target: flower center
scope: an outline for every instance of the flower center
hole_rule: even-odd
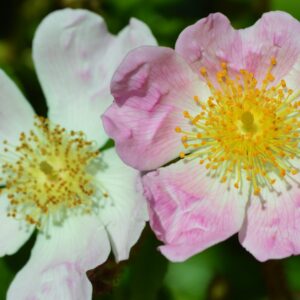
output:
[[[9,201],[8,215],[18,219],[24,219],[29,223],[34,225],[43,230],[50,219],[56,224],[60,224],[71,214],[89,214],[99,207],[99,201],[103,198],[107,198],[108,194],[102,185],[97,181],[93,167],[102,168],[103,164],[99,157],[100,153],[92,142],[86,141],[82,132],[67,131],[59,125],[54,126],[46,118],[36,117],[34,128],[29,134],[21,133],[19,139],[19,145],[16,147],[5,141],[4,153],[0,157],[2,164],[2,173],[5,186],[1,192],[6,194]]]
[[[252,113],[248,111],[244,112],[243,112],[241,116],[241,120],[243,125],[242,127],[245,132],[245,133],[254,132],[256,131],[256,127],[254,123],[254,118]]]
[[[199,107],[199,113],[193,116],[187,111],[183,112],[184,117],[188,120],[191,127],[189,131],[176,126],[175,131],[182,134],[182,142],[186,151],[179,154],[181,158],[189,159],[200,158],[200,164],[205,164],[212,177],[219,178],[221,182],[232,183],[237,189],[241,188],[245,180],[249,181],[255,195],[259,195],[263,187],[274,191],[273,185],[278,178],[282,180],[286,176],[295,175],[298,171],[293,162],[294,158],[299,158],[299,133],[300,101],[295,101],[300,94],[288,89],[283,79],[276,85],[270,85],[275,79],[271,72],[277,61],[272,57],[271,63],[261,84],[259,86],[253,74],[245,70],[240,70],[239,74],[234,78],[228,74],[227,65],[223,62],[221,69],[216,75],[216,84],[212,84],[204,67],[200,71],[211,91],[211,96],[203,102],[195,95],[194,100]]]

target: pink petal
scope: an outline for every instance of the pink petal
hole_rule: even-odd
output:
[[[88,139],[97,141],[99,146],[106,142],[107,138],[100,120],[100,116],[112,102],[112,97],[109,90],[110,80],[115,69],[128,51],[138,46],[145,44],[155,45],[156,41],[145,24],[135,19],[131,20],[130,24],[116,37],[109,33],[103,19],[97,14],[84,10],[63,9],[49,14],[42,22],[38,28],[33,43],[33,56],[39,79],[44,91],[49,108],[49,116],[52,121],[60,124],[67,129],[84,131]]]
[[[149,170],[160,166],[177,157],[182,146],[179,135],[175,131],[176,126],[184,126],[188,123],[182,114],[184,110],[197,110],[192,96],[207,93],[206,89],[182,58],[169,48],[159,47],[141,47],[129,53],[117,70],[113,78],[111,88],[115,101],[111,107],[107,110],[103,117],[104,126],[107,133],[115,140],[117,152],[126,163],[140,170]]]
[[[287,190],[286,185],[282,183],[278,186],[278,190],[282,191],[279,196],[274,192],[268,192],[263,190],[261,199],[254,197],[250,200],[249,206],[247,210],[245,221],[239,234],[239,238],[242,245],[260,261],[282,258],[300,253],[300,193],[299,188],[296,184],[291,190]]]
[[[221,62],[229,62],[230,67],[237,71],[243,67],[242,46],[241,39],[239,33],[233,29],[227,17],[219,13],[214,13],[183,30],[183,31],[179,36],[175,48],[176,52],[180,53],[193,68],[198,75],[199,73],[200,67],[205,67],[209,75],[213,75],[220,70],[220,66]]]
[[[291,71],[292,71],[300,53],[300,42],[294,37],[300,34],[300,23],[287,13],[281,12],[270,12],[263,15],[261,19],[255,24],[248,28],[240,30],[233,29],[228,19],[220,13],[212,14],[193,25],[186,28],[180,35],[176,44],[176,51],[182,55],[192,66],[195,71],[199,73],[200,67],[206,67],[209,75],[214,76],[216,71],[220,70],[220,62],[227,62],[230,71],[237,72],[241,69],[245,69],[254,74],[256,78],[260,81],[264,78],[270,65],[272,57],[276,57],[277,65],[273,68],[272,73],[277,81],[281,79]],[[293,77],[298,78],[299,70]],[[294,83],[292,87],[297,86]]]
[[[245,68],[255,74],[256,79],[261,80],[266,74],[267,70],[270,65],[270,61],[273,56],[277,59],[277,64],[272,72],[276,80],[280,80],[291,71],[294,65],[298,60],[300,52],[300,41],[294,37],[300,35],[300,22],[285,12],[270,12],[264,14],[261,19],[256,22],[252,27],[240,31],[243,45],[243,55],[245,64]],[[299,77],[299,73],[296,75]]]
[[[159,239],[166,244],[159,248],[163,254],[172,261],[182,261],[214,244],[226,239],[238,231],[242,224],[244,216],[245,196],[236,191],[229,190],[225,184],[221,184],[218,179],[213,179],[208,177],[206,168],[198,165],[196,161],[184,162],[182,160],[167,167],[158,169],[156,172],[151,172],[144,176],[143,180],[146,196],[148,200],[150,212],[150,224]]]

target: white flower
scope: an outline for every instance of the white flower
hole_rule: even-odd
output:
[[[117,261],[127,259],[131,247],[137,240],[147,220],[146,204],[139,189],[139,179],[138,172],[124,165],[117,156],[114,149],[105,150],[99,154],[98,149],[105,144],[108,139],[103,130],[100,117],[112,100],[109,90],[109,83],[115,68],[130,49],[145,44],[156,44],[155,40],[146,25],[135,19],[115,37],[109,33],[103,20],[96,14],[83,10],[64,9],[50,14],[41,24],[36,33],[33,44],[33,57],[38,76],[46,98],[49,110],[48,119],[36,117],[33,110],[12,81],[1,71],[0,76],[0,151],[1,183],[5,186],[0,195],[0,256],[15,253],[30,236],[34,229],[38,229],[37,239],[27,264],[17,275],[9,289],[7,298],[15,300],[30,299],[91,299],[92,287],[84,272],[104,262],[112,249]]]

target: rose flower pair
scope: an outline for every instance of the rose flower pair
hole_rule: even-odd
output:
[[[226,17],[221,14],[213,14],[182,31],[174,49],[156,46],[155,39],[146,25],[135,19],[116,36],[109,34],[103,20],[97,15],[87,11],[66,9],[52,13],[38,27],[33,43],[33,61],[48,104],[48,118],[37,116],[12,81],[2,71],[0,79],[1,203],[0,254],[14,254],[34,231],[38,232],[37,239],[28,262],[12,282],[7,295],[7,299],[91,299],[93,289],[84,272],[103,263],[112,249],[117,261],[127,259],[131,247],[136,243],[149,217],[151,229],[164,244],[159,250],[172,261],[181,261],[239,232],[239,239],[242,245],[260,261],[300,253],[299,126],[300,39],[295,38],[300,31],[300,23],[284,12],[266,13],[254,26],[241,30],[234,30]],[[102,149],[110,136],[115,142],[117,148]]]

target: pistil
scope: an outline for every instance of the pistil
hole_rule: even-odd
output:
[[[298,94],[289,89],[285,81],[281,80],[277,85],[272,85],[276,78],[271,72],[276,65],[276,60],[272,57],[270,65],[262,82],[258,83],[253,74],[245,70],[240,70],[239,74],[234,78],[228,74],[227,63],[221,63],[221,69],[216,75],[217,84],[213,84],[205,68],[201,68],[200,72],[210,89],[211,95],[208,99],[201,100],[196,94],[193,99],[199,108],[199,113],[195,116],[187,111],[183,111],[183,116],[190,124],[191,130],[185,131],[176,126],[175,131],[182,134],[181,138],[185,151],[180,152],[179,157],[186,159],[192,159],[199,158],[199,163],[204,164],[213,178],[219,178],[220,182],[232,184],[235,188],[240,189],[244,182],[248,181],[255,195],[259,195],[263,188],[271,189],[276,180],[282,180],[284,177],[297,174],[298,170],[293,164],[293,160],[299,157],[299,119],[300,115],[299,108]]]

